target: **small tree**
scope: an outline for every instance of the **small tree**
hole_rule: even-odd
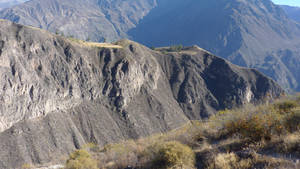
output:
[[[191,148],[176,141],[171,141],[169,142],[163,143],[155,146],[157,146],[158,147],[154,147],[155,153],[154,163],[154,167],[159,168],[164,168],[162,169],[169,168],[194,168],[195,162],[195,155],[192,149]]]

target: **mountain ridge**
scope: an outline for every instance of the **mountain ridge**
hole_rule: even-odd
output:
[[[68,1],[60,2],[56,0],[46,0],[42,2],[36,0],[32,0],[24,4],[0,11],[0,17],[27,25],[31,25],[76,38],[101,42],[105,41],[109,42],[124,38],[128,38],[148,46],[167,46],[179,44],[190,46],[195,44],[238,65],[257,69],[276,80],[279,84],[290,92],[300,90],[300,64],[299,56],[300,36],[300,24],[290,20],[282,8],[276,5],[269,0],[255,0],[243,1],[239,0],[221,1],[214,0],[210,1],[206,0],[201,2],[189,0],[185,1],[175,0],[154,0],[124,1],[116,0],[112,1],[106,0],[99,1],[91,0],[87,1],[77,0],[72,3],[68,3]]]
[[[1,87],[0,100],[0,168],[18,168],[26,163],[41,164],[64,161],[59,157],[92,142],[102,145],[126,139],[136,138],[156,133],[161,133],[178,127],[193,119],[202,119],[214,114],[217,110],[233,107],[251,102],[259,102],[265,99],[273,99],[281,96],[284,92],[275,82],[257,71],[236,66],[197,47],[184,48],[180,51],[172,51],[170,47],[167,51],[155,51],[137,43],[127,40],[122,40],[112,44],[102,44],[87,42],[52,34],[46,31],[13,23],[5,20],[0,20],[0,63]]]

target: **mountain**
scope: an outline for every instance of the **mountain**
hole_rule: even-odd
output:
[[[113,41],[127,37],[126,31],[136,26],[139,20],[145,16],[152,8],[156,6],[156,0],[66,0],[62,1],[58,0],[32,0],[28,2],[2,11],[0,13],[1,18],[10,20],[22,24],[29,25],[55,32],[63,33],[67,36],[73,36],[85,40],[90,39],[94,41]]]
[[[298,22],[300,22],[300,7],[297,7],[285,5],[281,5],[281,6],[284,10],[288,16],[290,18]]]
[[[281,86],[290,91],[295,90],[300,92],[300,25],[289,19],[281,7],[274,4],[269,0],[203,0],[199,1],[191,0],[103,0],[99,1],[95,0],[68,0],[64,1],[52,0],[32,0],[24,4],[0,11],[0,18],[8,19],[12,21],[45,29],[58,33],[62,32],[67,36],[73,36],[85,40],[90,39],[94,41],[106,41],[110,42],[118,39],[129,38],[148,46],[167,46],[179,44],[186,46],[197,45],[238,65],[257,69],[276,80]]]
[[[283,88],[300,90],[299,81],[300,83],[300,49],[300,25],[290,20],[282,9],[268,0],[249,0],[245,1],[237,0],[206,0],[198,1],[188,0],[184,1],[178,0],[171,1],[163,0],[158,3],[158,7],[154,9],[139,23],[137,27],[129,32],[132,38],[137,41],[148,46],[166,46],[176,44],[190,45],[195,44],[223,57],[236,64],[257,69],[276,80]]]
[[[112,44],[86,42],[53,34],[36,28],[24,26],[7,21],[1,19],[0,24],[0,126],[0,168],[20,168],[24,163],[41,164],[63,161],[62,156],[72,152],[75,148],[79,148],[88,143],[93,142],[100,145],[130,138],[136,138],[177,128],[190,120],[206,118],[218,110],[233,107],[251,102],[259,102],[265,99],[276,98],[285,92],[272,80],[255,70],[243,68],[232,64],[196,46],[188,47],[176,52],[173,48],[163,48],[152,50],[144,46],[129,40],[122,40]]]
[[[22,3],[28,1],[26,0],[1,0],[0,3],[0,9],[8,8],[9,7]]]

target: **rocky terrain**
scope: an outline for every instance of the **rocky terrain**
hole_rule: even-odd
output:
[[[281,5],[281,6],[289,17],[290,18],[298,22],[300,22],[300,7],[297,7],[285,5]]]
[[[220,109],[231,108],[245,103],[261,101],[265,99],[276,98],[283,94],[283,90],[272,80],[255,70],[243,68],[232,64],[196,46],[175,50],[171,48],[163,48],[152,50],[140,44],[127,40],[122,40],[112,44],[86,42],[75,39],[52,34],[46,31],[13,23],[9,21],[0,20],[0,79],[0,168],[19,168],[25,163],[40,164],[62,162],[67,154],[91,141],[100,145],[131,138],[136,138],[177,128],[185,124],[190,120],[206,118]]]
[[[274,4],[269,0],[205,0],[201,1],[187,0],[99,0],[67,0],[63,1],[53,0],[32,0],[24,4],[0,11],[0,18],[7,19],[21,24],[30,25],[68,36],[72,36],[84,40],[89,40],[101,42],[105,41],[109,42],[125,38],[129,38],[145,45],[149,47],[154,46],[167,46],[181,44],[187,46],[197,45],[238,65],[257,69],[276,80],[281,86],[290,91],[295,90],[300,90],[300,62],[299,58],[300,52],[299,48],[300,44],[300,28],[299,24],[289,18],[292,14]]]

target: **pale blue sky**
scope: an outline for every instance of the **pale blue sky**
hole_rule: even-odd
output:
[[[300,0],[274,0],[272,1],[276,4],[281,4],[293,6],[299,6],[300,8]]]

